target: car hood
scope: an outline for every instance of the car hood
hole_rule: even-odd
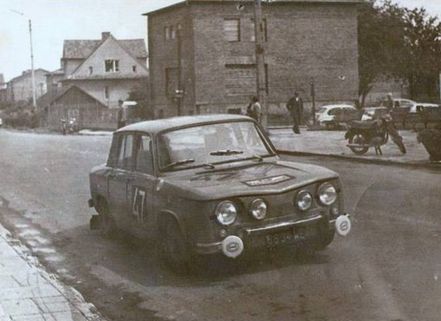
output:
[[[314,165],[299,163],[280,161],[265,162],[242,165],[215,170],[204,170],[194,171],[190,173],[164,177],[159,190],[165,192],[172,193],[177,196],[199,200],[210,200],[241,196],[261,195],[268,194],[281,193],[322,180],[337,178],[338,174],[326,168]]]

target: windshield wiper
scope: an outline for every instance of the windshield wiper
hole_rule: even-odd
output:
[[[164,170],[172,168],[176,166],[177,166],[181,165],[195,162],[195,160],[193,159],[185,159],[177,161],[176,161],[169,164],[162,168]]]
[[[227,149],[225,150],[219,150],[210,152],[209,154],[213,156],[227,156],[232,155],[243,154],[243,151],[237,150],[231,150]]]

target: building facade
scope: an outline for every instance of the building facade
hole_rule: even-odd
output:
[[[101,40],[65,40],[63,50],[63,56],[61,60],[62,70],[63,77],[60,77],[60,72],[53,73],[53,77],[50,79],[52,88],[59,87],[57,82],[61,81],[63,87],[75,85],[83,90],[96,99],[102,104],[110,108],[118,107],[119,101],[127,99],[131,90],[139,87],[139,84],[146,81],[148,77],[148,71],[146,66],[147,54],[144,39],[117,40],[108,32],[103,32]]]
[[[32,100],[33,95],[32,86],[32,74],[31,70],[23,71],[22,75],[16,77],[10,80],[7,84],[7,100],[12,101],[27,101]],[[47,92],[46,79],[46,74],[49,73],[48,71],[40,68],[34,70],[35,84],[35,90],[37,99],[42,96]]]
[[[151,96],[157,117],[176,115],[179,109],[184,114],[227,112],[231,109],[243,108],[248,104],[250,95],[256,95],[256,72],[254,30],[254,1],[189,0],[145,14],[148,20],[148,37]],[[285,103],[297,90],[306,102],[310,102],[311,85],[314,85],[317,104],[332,102],[353,102],[358,96],[358,60],[357,5],[362,0],[288,0],[262,4],[263,19],[265,75],[265,88],[267,92],[269,113],[286,113]]]

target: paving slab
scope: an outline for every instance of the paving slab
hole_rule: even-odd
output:
[[[31,255],[28,249],[15,239],[11,235],[4,227],[0,225],[0,321],[7,321],[106,321],[103,317],[97,313],[95,307],[85,301],[81,295],[74,289],[61,283],[56,276],[45,271],[36,258]]]

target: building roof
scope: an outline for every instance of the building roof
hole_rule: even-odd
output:
[[[229,114],[212,114],[208,115],[184,116],[161,119],[147,121],[135,123],[122,128],[118,130],[118,132],[127,131],[138,131],[150,133],[157,133],[161,131],[194,125],[201,125],[225,121],[250,121],[249,117],[245,116]]]
[[[75,90],[88,97],[89,97],[101,105],[105,107],[106,107],[104,104],[97,99],[81,88],[77,86],[73,85],[72,86],[68,86],[62,87],[60,92],[54,97],[50,100],[50,104],[52,104],[59,100],[70,91],[71,91]]]
[[[31,75],[31,70],[26,70],[22,72],[22,74],[16,77],[12,78],[9,82],[12,82],[20,79]],[[46,74],[50,72],[46,70],[41,68],[36,68],[38,69],[34,69],[34,73],[41,72],[45,73]]]
[[[154,14],[174,8],[182,6],[187,4],[198,3],[238,3],[238,0],[187,0],[170,5],[159,9],[144,13],[143,15],[149,15]],[[353,4],[366,3],[368,0],[276,0],[269,3],[264,3],[264,5],[271,5],[283,3],[342,3]],[[249,2],[254,2],[254,0],[241,0],[240,3]]]
[[[104,40],[65,40],[63,47],[63,55],[62,59],[85,59],[89,57],[102,42]],[[147,53],[144,39],[126,39],[124,40],[117,40],[120,45],[126,50],[134,57],[139,58],[147,58]]]

